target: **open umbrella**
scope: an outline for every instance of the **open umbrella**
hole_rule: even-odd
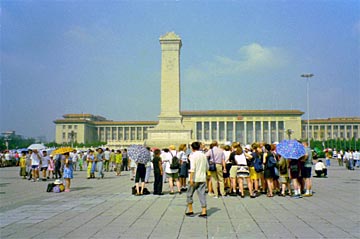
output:
[[[42,144],[31,144],[28,148],[28,149],[35,150],[35,149],[38,150],[42,150],[46,148],[46,146]]]
[[[298,159],[306,154],[305,149],[305,148],[302,144],[295,140],[282,140],[276,147],[276,152],[285,158],[290,159]]]
[[[145,146],[139,145],[130,145],[132,146],[128,147],[128,154],[129,158],[133,160],[137,163],[141,163],[145,164],[151,160],[150,152]]]
[[[61,154],[63,154],[71,152],[74,150],[72,147],[62,147],[57,149],[53,151],[52,150],[52,155]]]

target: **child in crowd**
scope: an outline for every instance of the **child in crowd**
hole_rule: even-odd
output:
[[[53,155],[50,155],[49,159],[48,168],[48,177],[49,179],[51,174],[51,178],[54,178],[54,174],[55,162],[53,158]]]
[[[116,176],[121,176],[122,159],[122,154],[120,150],[117,150],[115,155],[116,171]]]
[[[65,181],[65,192],[70,192],[70,186],[71,180],[73,177],[73,163],[69,153],[65,153],[65,159],[64,172],[63,176]]]
[[[24,180],[25,179],[26,179],[26,154],[24,151],[21,153],[20,162],[19,160],[20,172],[20,176],[22,176]]]
[[[291,196],[291,191],[289,175],[289,161],[287,160],[283,157],[281,157],[278,164],[279,164],[279,174],[280,178],[279,178],[281,185],[281,196],[286,196],[286,188],[288,191],[288,195]]]

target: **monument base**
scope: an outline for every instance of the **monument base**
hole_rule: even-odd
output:
[[[191,143],[191,130],[181,129],[159,129],[156,128],[152,129],[148,129],[148,140],[146,140],[146,146],[153,147],[157,147],[161,149],[166,148],[171,145],[175,145],[177,147],[181,144],[187,144]]]

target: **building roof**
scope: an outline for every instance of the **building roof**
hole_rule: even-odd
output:
[[[291,115],[300,116],[304,114],[304,112],[297,110],[204,110],[202,111],[183,111],[180,113],[184,116],[264,116],[283,115]]]
[[[309,120],[309,123],[314,124],[321,124],[338,123],[342,123],[340,124],[349,123],[360,123],[360,117],[336,117],[338,118],[333,118],[317,119],[313,119]],[[305,123],[308,121],[304,120],[303,119],[303,123]]]

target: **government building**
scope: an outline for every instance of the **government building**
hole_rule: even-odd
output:
[[[278,142],[286,138],[299,139],[306,139],[308,134],[307,122],[302,121],[301,116],[305,113],[298,110],[219,110],[197,111],[181,111],[180,106],[180,51],[182,44],[181,37],[173,32],[169,32],[160,37],[161,55],[161,73],[160,114],[157,121],[113,121],[100,116],[89,114],[65,114],[62,119],[55,120],[56,128],[56,143],[61,144],[74,142],[81,143],[106,142],[109,147],[124,147],[134,144],[144,144],[149,146],[166,147],[171,144],[178,145],[182,143],[188,144],[194,141],[200,141],[208,144],[215,140],[222,144],[236,141],[245,144],[250,144],[256,141],[269,143]],[[312,139],[323,140],[336,138],[349,139],[353,137],[358,138],[360,118],[336,118],[310,121],[309,134]]]
[[[303,112],[296,110],[210,110],[208,111],[181,111],[182,121],[185,127],[191,131],[191,141],[182,143],[190,143],[193,141],[199,141],[209,144],[214,140],[223,143],[237,141],[243,144],[250,144],[256,141],[263,141],[271,143],[290,138],[295,139],[307,139],[307,120],[301,120]],[[61,144],[65,144],[73,142],[81,143],[106,142],[109,147],[126,147],[132,144],[147,144],[148,136],[148,130],[155,127],[159,121],[115,121],[109,120],[101,116],[97,116],[90,114],[65,114],[62,119],[58,119],[54,121],[56,128],[56,143]],[[311,139],[317,140],[340,139],[350,139],[359,137],[360,117],[353,117],[349,118],[343,117],[341,118],[313,119],[309,121],[310,130],[309,134]]]

